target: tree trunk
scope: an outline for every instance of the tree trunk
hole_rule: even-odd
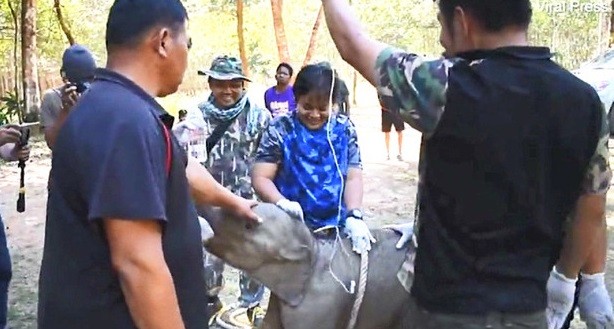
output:
[[[310,39],[305,58],[303,62],[303,66],[307,65],[311,60],[316,48],[318,34],[321,23],[321,22],[323,15],[323,6],[321,5],[317,16],[313,27]]]
[[[236,11],[237,19],[237,29],[239,48],[240,57],[242,62],[242,67],[244,75],[250,77],[248,58],[246,52],[244,36],[243,21],[243,12],[244,4],[243,0],[237,0],[237,13]]]
[[[75,44],[75,40],[72,34],[70,29],[65,21],[62,13],[61,8],[60,0],[54,0],[54,7],[56,15],[57,18],[61,28],[68,41],[70,45],[74,45]]]
[[[17,13],[13,4],[13,0],[8,0],[7,2],[11,15],[14,28],[13,43],[13,75],[14,73],[13,82],[14,93],[18,104],[21,99],[19,89],[19,61],[18,57],[19,27],[19,21]],[[18,115],[20,124],[22,121],[21,110]]]
[[[22,0],[22,10],[21,14],[22,24],[22,73],[25,105],[24,122],[31,122],[37,121],[39,112],[38,107],[40,96],[38,86],[37,57],[36,54],[36,0]]]
[[[290,58],[288,44],[283,21],[283,0],[271,0],[272,11],[274,28],[275,32],[275,36],[278,50],[279,60],[282,62],[290,63]]]
[[[614,43],[614,0],[611,3],[610,25],[610,36],[608,46],[611,47]]]

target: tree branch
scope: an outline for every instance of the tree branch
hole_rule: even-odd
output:
[[[54,0],[54,7],[59,24],[70,45],[74,45],[75,41],[70,29],[66,23],[62,14],[60,0]]]

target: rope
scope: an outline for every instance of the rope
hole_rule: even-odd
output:
[[[368,270],[368,252],[361,253],[361,260],[359,278],[359,284],[358,289],[357,296],[354,302],[349,321],[347,329],[354,329],[357,321],[359,311],[363,301],[366,289]]]

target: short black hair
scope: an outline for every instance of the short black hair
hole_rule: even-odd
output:
[[[319,64],[313,64],[305,66],[298,72],[293,88],[294,94],[297,101],[302,97],[312,92],[315,92],[324,96],[328,97],[331,89],[333,75],[335,79],[333,87],[333,93],[332,97],[333,101],[339,97],[340,81],[336,73],[329,65],[322,63]]]
[[[178,111],[178,116],[181,117],[185,117],[187,114],[187,110],[183,109]]]
[[[292,66],[290,64],[283,62],[279,64],[276,69],[276,73],[280,68],[285,67],[287,69],[288,69],[290,77],[291,76],[293,76],[293,71],[294,73]]]
[[[187,12],[180,0],[115,0],[110,10],[106,27],[106,43],[107,49],[115,47],[129,47],[134,46],[140,42],[144,33],[157,26],[163,26],[168,27],[177,31],[188,18]]]
[[[460,7],[465,11],[473,15],[481,24],[486,31],[493,32],[498,32],[508,27],[515,26],[527,29],[531,21],[532,15],[532,8],[530,0],[439,0],[439,8],[443,16],[445,22],[450,26],[453,18],[455,8]]]

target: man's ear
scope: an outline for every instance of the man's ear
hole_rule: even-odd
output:
[[[459,6],[457,6],[454,11],[454,15],[453,24],[453,29],[456,29],[453,32],[460,36],[460,35],[468,37],[471,30],[475,28],[473,18],[473,16],[469,15],[464,9]],[[459,32],[462,34],[458,34]]]
[[[170,32],[168,28],[161,28],[152,34],[150,39],[151,45],[158,54],[164,58],[168,57],[168,48],[171,42],[171,36]]]

